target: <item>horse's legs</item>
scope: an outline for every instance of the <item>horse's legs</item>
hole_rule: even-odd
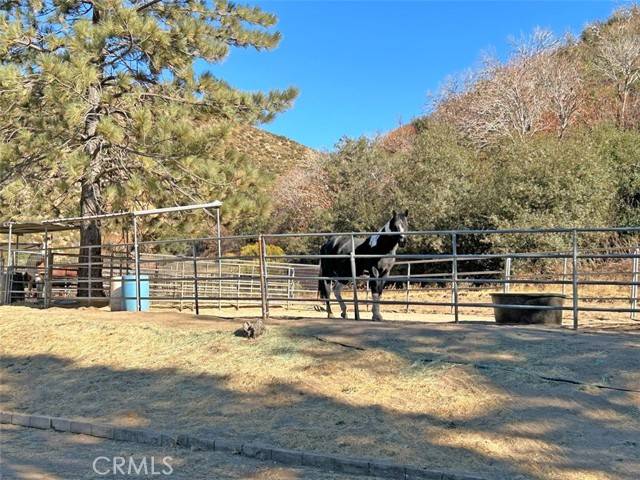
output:
[[[331,294],[331,292],[333,288],[333,282],[330,280],[323,280],[324,282],[326,293],[327,295],[325,301],[327,316],[327,318],[334,318],[331,308],[330,300]]]
[[[380,277],[380,273],[377,268],[374,267],[372,270],[373,276],[369,283],[370,289],[372,293],[372,321],[382,321],[383,319],[380,313],[380,307],[379,303],[380,299],[384,286],[385,281],[384,276]]]
[[[334,288],[334,292],[335,296],[339,303],[341,310],[341,316],[343,319],[347,319],[347,308],[345,303],[342,297],[341,293],[344,286],[341,282],[336,282],[336,284]]]
[[[372,291],[372,321],[382,321],[383,319],[380,313],[380,305],[379,307],[380,294]]]

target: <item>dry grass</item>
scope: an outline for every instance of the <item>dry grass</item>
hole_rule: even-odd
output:
[[[634,472],[640,471],[640,395],[543,381],[532,373],[640,390],[640,336],[629,333],[587,334],[531,328],[500,328],[478,324],[439,325],[329,321],[272,321],[266,337],[254,342],[232,335],[239,322],[168,313],[134,314],[87,310],[39,310],[4,306],[0,310],[0,334],[2,341],[2,407],[12,410],[91,418],[115,423],[231,435],[280,446],[388,459],[438,468],[484,472],[495,476],[554,479],[634,478]],[[365,350],[350,349],[332,342],[356,346]]]

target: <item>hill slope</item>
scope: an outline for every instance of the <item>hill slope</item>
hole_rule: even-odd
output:
[[[505,140],[516,140],[543,134],[553,135],[560,138],[580,127],[592,128],[610,123],[623,130],[632,130],[640,127],[640,5],[619,9],[608,19],[588,25],[578,39],[569,37],[557,38],[549,31],[539,29],[515,43],[511,56],[504,62],[489,58],[479,70],[447,81],[436,97],[431,114],[392,131],[381,139],[381,146],[390,151],[402,151],[409,147],[419,130],[431,120],[452,126],[465,139],[479,149],[496,146]]]
[[[272,173],[282,174],[312,157],[316,157],[320,153],[310,148],[283,136],[277,135],[249,125],[238,125],[232,129],[228,139],[229,143],[239,152],[246,155],[262,168]]]

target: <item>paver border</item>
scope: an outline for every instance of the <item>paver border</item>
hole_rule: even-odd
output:
[[[487,480],[474,474],[448,472],[423,468],[412,465],[397,464],[383,461],[340,456],[300,450],[293,450],[252,443],[247,443],[227,438],[213,438],[181,433],[176,435],[149,429],[138,429],[64,418],[14,412],[0,411],[0,424],[10,424],[24,427],[87,435],[106,439],[165,447],[181,448],[204,451],[215,451],[229,453],[290,466],[311,467],[346,474],[365,475],[394,480]]]

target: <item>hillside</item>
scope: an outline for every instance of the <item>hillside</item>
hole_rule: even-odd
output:
[[[268,174],[269,179],[266,188],[268,195],[268,207],[263,218],[256,220],[259,224],[251,227],[273,232],[290,231],[306,231],[314,228],[313,222],[318,210],[327,209],[331,204],[326,180],[325,161],[328,155],[296,142],[284,136],[276,135],[256,127],[248,125],[238,125],[231,130],[226,140],[236,151],[247,156],[252,164]]]
[[[318,152],[306,146],[296,142],[284,136],[276,135],[256,127],[248,125],[236,125],[229,135],[228,142],[239,152],[246,155],[260,167],[272,173],[279,175],[304,162],[309,158],[317,156]]]
[[[381,146],[391,152],[408,149],[421,127],[433,121],[452,126],[467,141],[479,150],[494,147],[506,139],[514,140],[543,135],[554,135],[560,138],[579,128],[593,128],[608,124],[624,130],[634,130],[640,128],[640,6],[619,9],[609,18],[587,26],[578,39],[570,37],[557,38],[549,31],[537,29],[528,37],[523,37],[514,42],[511,55],[505,62],[493,58],[485,59],[481,68],[476,71],[448,79],[434,98],[430,114],[392,131],[380,139]]]

